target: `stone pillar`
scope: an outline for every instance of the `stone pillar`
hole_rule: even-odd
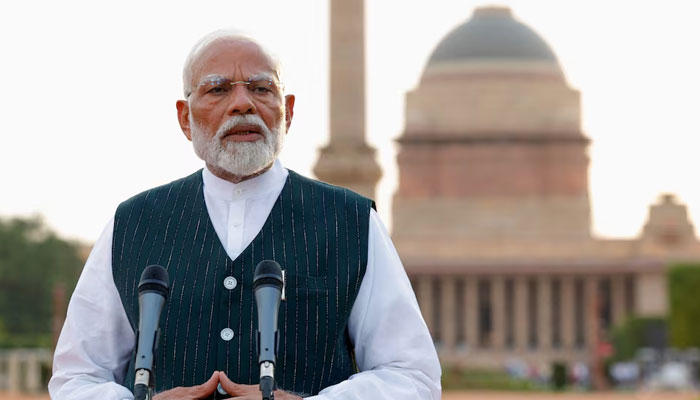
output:
[[[614,275],[611,279],[611,305],[612,323],[613,327],[618,326],[623,322],[626,317],[625,306],[626,293],[624,275]]]
[[[417,278],[419,305],[425,322],[432,336],[434,331],[433,310],[433,295],[432,291],[433,287],[432,282],[432,276],[426,275],[422,275]]]
[[[498,351],[503,350],[505,343],[505,335],[506,331],[505,320],[505,285],[504,278],[500,276],[495,276],[491,282],[491,294],[493,325],[491,343],[492,349]]]
[[[584,288],[584,331],[586,348],[592,351],[595,351],[597,343],[599,326],[599,309],[600,299],[598,298],[599,292],[599,278],[596,276],[590,276],[585,279]]]
[[[26,375],[25,379],[26,387],[27,391],[31,393],[38,393],[41,389],[41,362],[39,357],[37,353],[31,350],[26,353],[24,358]]]
[[[366,196],[374,198],[376,185],[381,175],[381,170],[375,158],[375,150],[365,142],[365,89],[364,30],[364,0],[330,0],[330,124],[331,128],[329,144],[321,150],[314,172],[319,179],[334,184],[346,187]]]
[[[454,352],[456,343],[456,303],[456,279],[451,276],[446,276],[442,278],[441,291],[441,306],[442,312],[441,325],[443,351],[450,355]]]
[[[527,349],[528,339],[528,317],[527,313],[528,309],[527,280],[525,277],[516,277],[514,280],[514,324],[515,348],[521,351]]]
[[[566,276],[561,278],[561,323],[562,349],[571,350],[575,348],[575,300],[574,279],[570,276]]]
[[[465,330],[467,347],[471,349],[475,349],[479,347],[478,332],[479,327],[478,324],[478,295],[477,276],[470,276],[465,281],[465,296],[466,316],[465,321],[466,325]]]
[[[8,391],[11,393],[19,393],[21,388],[21,361],[19,353],[16,351],[11,350],[8,352],[7,367],[7,371]]]
[[[538,350],[545,351],[550,350],[552,343],[552,301],[551,286],[552,288],[551,278],[547,276],[543,276],[538,279],[537,286],[537,304],[539,312],[538,313]]]

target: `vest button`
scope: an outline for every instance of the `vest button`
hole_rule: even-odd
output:
[[[234,331],[229,328],[224,328],[221,332],[220,334],[221,338],[225,341],[230,341],[234,336]]]
[[[236,278],[232,276],[229,276],[224,279],[224,287],[230,290],[236,288],[237,284],[237,280]]]

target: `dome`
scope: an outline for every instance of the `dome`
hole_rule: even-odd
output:
[[[503,7],[486,7],[476,9],[471,19],[450,32],[439,44],[433,52],[428,62],[428,66],[433,66],[437,64],[488,60],[493,61],[533,61],[553,64],[558,66],[558,62],[554,53],[544,40],[528,26],[515,20],[512,15],[510,9]]]

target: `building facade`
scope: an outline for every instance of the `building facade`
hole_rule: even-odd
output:
[[[671,195],[664,195],[650,209],[648,220],[638,239],[608,240],[592,236],[588,186],[589,140],[581,130],[580,93],[568,84],[555,55],[543,39],[530,28],[515,19],[507,7],[477,8],[470,20],[453,30],[438,44],[429,59],[417,88],[406,95],[406,127],[398,142],[399,186],[394,198],[392,235],[415,289],[419,303],[444,364],[499,369],[508,359],[517,358],[533,363],[566,362],[591,362],[605,333],[631,315],[662,316],[668,311],[665,272],[671,262],[700,260],[700,246],[683,205]]]

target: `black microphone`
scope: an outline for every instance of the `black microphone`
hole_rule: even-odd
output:
[[[275,387],[274,370],[276,363],[276,354],[279,342],[278,331],[278,314],[283,284],[283,279],[281,267],[277,262],[270,260],[264,260],[257,265],[255,270],[253,284],[257,306],[258,321],[257,342],[257,348],[259,356],[260,374],[260,388],[263,400],[273,400]]]
[[[141,400],[150,399],[151,395],[149,388],[151,388],[153,360],[157,334],[161,312],[168,294],[169,284],[169,277],[166,269],[158,265],[150,265],[144,269],[138,286],[139,306],[139,323],[137,339],[137,350],[135,360],[135,367],[134,400]]]

